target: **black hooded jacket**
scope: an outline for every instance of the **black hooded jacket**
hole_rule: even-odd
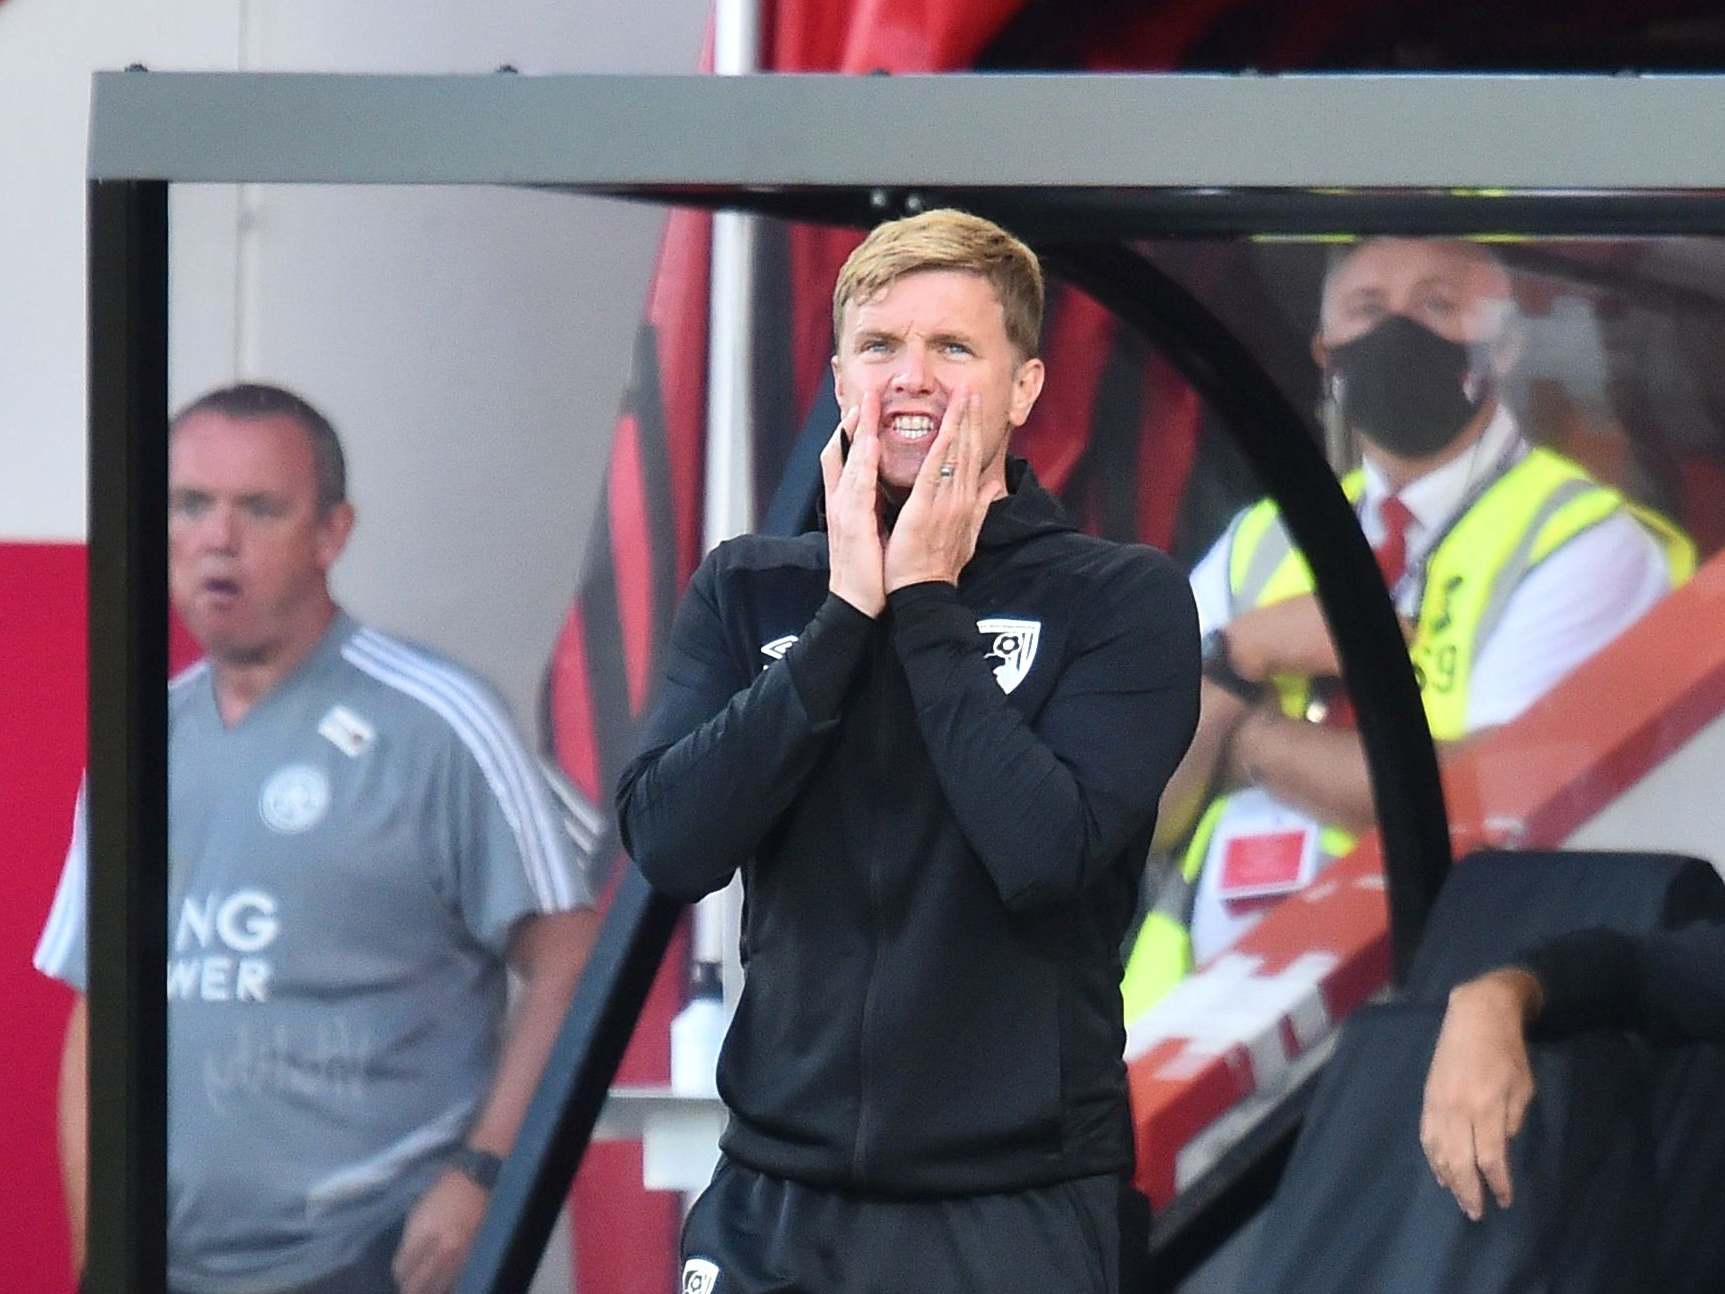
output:
[[[719,1089],[733,1115],[721,1145],[730,1157],[763,1172],[810,1184],[892,1195],[988,1194],[1130,1168],[1133,1153],[1124,1070],[1120,946],[1132,914],[1160,791],[1190,744],[1198,713],[1197,617],[1186,580],[1160,552],[1079,535],[1021,461],[1009,460],[1009,495],[989,508],[976,552],[956,586],[928,582],[895,591],[878,621],[829,594],[826,536],[739,539],[717,547],[697,572],[675,620],[662,695],[641,754],[621,775],[617,801],[623,841],[651,884],[687,901],[718,889],[743,868],[745,988],[720,1058]]]

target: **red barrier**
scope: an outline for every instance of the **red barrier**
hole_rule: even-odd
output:
[[[1238,1136],[1253,1107],[1271,1103],[1295,1064],[1332,1034],[1337,1022],[1389,981],[1388,926],[1378,842],[1374,833],[1306,890],[1275,909],[1234,947],[1205,967],[1129,1026],[1127,1056],[1138,1150],[1138,1185],[1161,1208]],[[1511,724],[1485,735],[1445,765],[1444,780],[1456,857],[1484,845],[1556,847],[1725,711],[1725,555],[1721,555]]]

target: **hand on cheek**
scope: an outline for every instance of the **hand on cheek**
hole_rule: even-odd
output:
[[[885,589],[888,593],[913,584],[937,581],[954,584],[973,555],[984,517],[995,495],[983,487],[983,444],[980,395],[960,387],[947,407],[938,432],[891,533],[885,552]]]
[[[830,567],[829,590],[867,616],[877,617],[885,605],[883,544],[878,504],[879,436],[880,401],[878,393],[870,391],[846,412],[820,457],[825,497]],[[850,444],[848,455],[843,447],[848,438]]]

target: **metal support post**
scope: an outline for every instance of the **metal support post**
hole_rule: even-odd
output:
[[[85,1288],[105,1294],[156,1294],[166,1288],[166,1038],[167,782],[166,755],[167,583],[166,576],[168,223],[167,184],[150,180],[89,184],[89,519],[88,996],[88,1253]]]

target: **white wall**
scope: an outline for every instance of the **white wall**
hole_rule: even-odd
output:
[[[1725,767],[1725,716],[1720,716],[1677,750],[1632,788],[1589,820],[1565,844],[1571,848],[1666,851],[1689,854],[1706,860],[1725,873],[1725,796],[1720,795],[1720,770]]]
[[[657,212],[544,193],[498,190],[272,188],[248,192],[248,265],[239,340],[241,373],[272,376],[312,396],[342,429],[349,448],[351,488],[361,521],[337,573],[336,592],[359,615],[434,643],[487,670],[527,721],[551,640],[575,583],[662,219]],[[226,376],[212,370],[207,381],[187,382],[185,394]]]
[[[90,71],[97,67],[123,67],[132,63],[191,69],[230,69],[237,65],[240,21],[234,0],[178,0],[171,6],[126,3],[122,0],[8,0],[0,6],[0,463],[0,539],[77,540],[85,533],[84,460],[85,329],[83,179]]]
[[[516,190],[245,188],[205,186],[172,190],[171,402],[242,376],[283,381],[321,405],[345,435],[361,525],[337,576],[337,593],[360,615],[451,651],[490,674],[528,725],[551,638],[573,589],[663,221],[653,209]],[[488,71],[507,61],[523,71],[694,71],[705,32],[707,0],[505,0],[478,6],[450,0],[205,0],[4,0],[0,10],[0,543],[85,537],[85,272],[83,171],[90,72],[140,62],[159,70]],[[568,1289],[564,1242],[554,1239],[538,1290]]]
[[[237,375],[285,381],[326,409],[348,442],[361,525],[336,581],[339,594],[358,614],[451,651],[489,673],[528,722],[550,640],[573,587],[663,219],[654,209],[521,190],[186,186],[172,191],[171,398],[175,404]],[[706,28],[706,0],[510,0],[479,7],[448,0],[180,0],[169,6],[116,0],[5,0],[0,6],[0,277],[8,302],[0,318],[0,539],[81,539],[85,532],[83,167],[89,72],[138,62],[159,69],[486,72],[505,62],[532,72],[694,70]]]

